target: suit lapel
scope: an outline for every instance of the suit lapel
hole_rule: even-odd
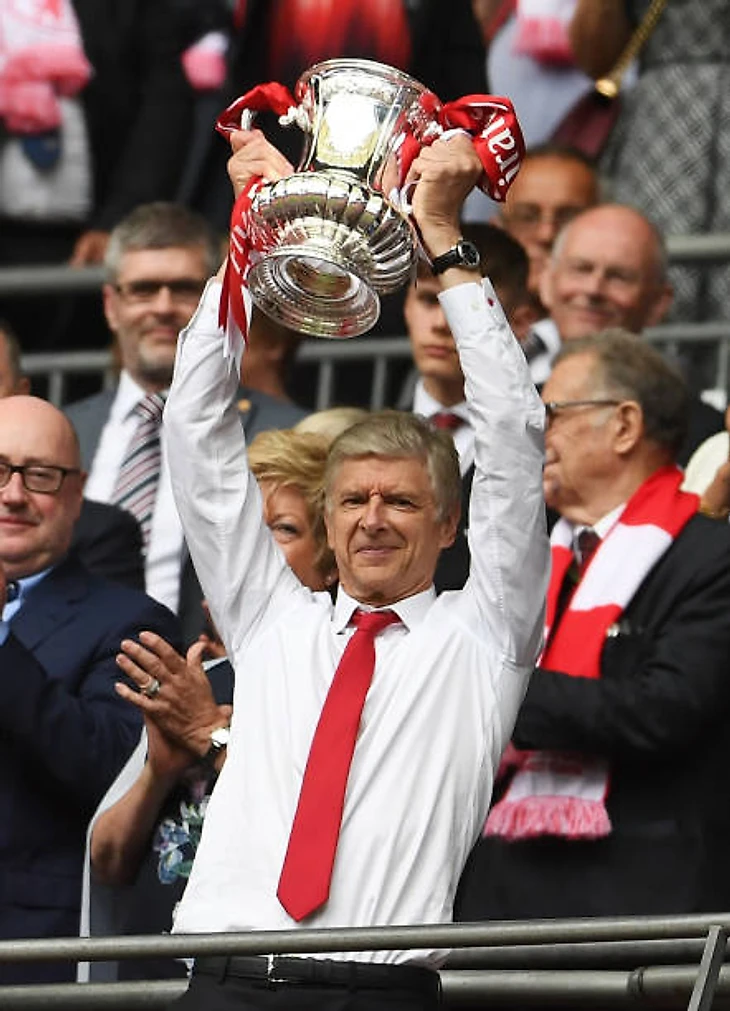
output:
[[[20,609],[11,621],[11,627],[14,635],[26,648],[33,650],[76,615],[78,602],[88,594],[88,582],[87,573],[77,561],[67,559],[51,572],[38,584],[32,588]]]

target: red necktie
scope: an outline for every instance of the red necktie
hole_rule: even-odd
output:
[[[451,431],[453,432],[467,423],[462,417],[452,412],[442,411],[431,416],[430,421],[433,426],[438,429]]]
[[[277,897],[290,916],[299,922],[327,901],[344,804],[346,786],[365,699],[372,679],[375,660],[374,638],[387,626],[401,621],[393,611],[364,612],[357,609],[350,621],[357,627],[343,654],[328,692],[311,745],[287,850],[277,889]]]

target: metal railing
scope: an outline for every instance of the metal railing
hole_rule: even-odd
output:
[[[121,960],[130,958],[285,953],[296,955],[337,951],[358,952],[385,949],[455,949],[441,974],[445,1007],[492,1006],[515,1007],[544,1006],[593,1008],[646,1007],[661,1002],[662,1008],[684,1008],[694,1011],[730,1006],[730,966],[725,967],[730,913],[697,916],[605,918],[408,927],[257,932],[229,934],[0,941],[0,963]],[[181,994],[186,984],[178,979],[130,983],[72,983],[0,987],[0,1009],[123,1008],[127,1010],[161,1008]]]
[[[314,364],[316,368],[315,388],[312,395],[312,406],[317,410],[333,404],[337,366],[360,360],[373,368],[369,406],[374,409],[386,406],[389,375],[392,363],[410,360],[410,349],[406,336],[391,336],[342,341],[305,340],[299,350],[297,361],[303,365]],[[47,382],[47,396],[54,404],[61,405],[66,401],[69,377],[83,375],[98,375],[100,388],[114,383],[112,354],[105,351],[69,351],[32,354],[23,356],[23,369],[32,377],[43,377]],[[100,267],[71,268],[66,265],[49,266],[0,268],[0,297],[80,293],[92,293],[100,289],[104,272]],[[708,343],[716,349],[714,386],[726,392],[730,386],[730,320],[692,324],[667,324],[650,329],[645,336],[663,350],[675,356],[685,349]],[[709,235],[674,236],[667,239],[670,263],[716,263],[730,260],[730,233]]]

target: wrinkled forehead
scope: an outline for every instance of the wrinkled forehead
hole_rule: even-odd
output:
[[[349,456],[341,459],[331,475],[330,490],[341,490],[345,488],[368,491],[386,491],[391,492],[400,488],[424,488],[430,490],[430,482],[428,468],[425,460],[417,456],[390,456],[373,454],[364,456]]]

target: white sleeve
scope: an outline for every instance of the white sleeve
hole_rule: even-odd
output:
[[[223,358],[224,337],[217,320],[221,284],[211,280],[188,327],[180,334],[173,380],[164,413],[163,433],[175,500],[195,568],[217,628],[231,657],[278,592],[291,593],[302,587],[287,565],[263,521],[260,492],[248,468],[244,436],[234,399],[238,384],[238,372],[232,360]]]
[[[465,284],[445,290],[439,297],[456,341],[465,380],[466,397],[475,434],[475,473],[471,493],[468,534],[472,568],[465,592],[466,603],[473,599],[495,645],[511,662],[525,668],[534,665],[542,642],[545,598],[550,563],[542,482],[544,455],[544,409],[532,381],[525,357],[508,324],[491,284],[486,280],[481,284]]]

